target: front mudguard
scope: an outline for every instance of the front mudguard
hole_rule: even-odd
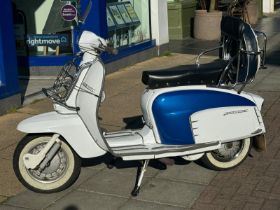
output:
[[[105,154],[107,152],[100,148],[91,136],[84,124],[80,118],[77,114],[60,114],[56,112],[49,112],[47,113],[41,114],[24,120],[18,124],[17,129],[18,130],[25,133],[56,133],[61,135],[69,144],[76,152],[81,158],[91,158],[100,156]]]

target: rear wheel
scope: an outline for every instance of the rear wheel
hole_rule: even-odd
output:
[[[68,144],[61,139],[61,147],[52,159],[43,170],[40,172],[37,168],[33,169],[27,169],[24,164],[23,160],[23,156],[28,153],[32,154],[36,154],[40,152],[45,146],[52,136],[44,135],[28,135],[21,140],[16,149],[14,154],[13,163],[14,170],[16,175],[22,184],[29,189],[36,192],[45,193],[49,193],[61,191],[73,184],[78,177],[80,172],[81,161],[77,154],[72,149]]]
[[[245,160],[249,153],[251,146],[251,138],[241,140],[222,144],[222,148],[207,153],[203,156],[201,160],[205,166],[211,169],[216,170],[227,170],[233,168],[237,166]]]

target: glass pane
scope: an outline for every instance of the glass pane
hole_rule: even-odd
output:
[[[136,0],[107,0],[107,22],[108,28],[109,40],[114,47],[119,47],[132,46],[136,44],[144,42],[151,39],[150,30],[150,10],[149,6],[150,4],[150,0],[140,0],[142,1]]]
[[[59,0],[30,0],[26,1],[18,0],[14,0],[13,3],[14,23],[14,27],[16,36],[17,54],[20,55],[51,55],[72,54],[71,32],[71,28],[75,23],[75,21],[64,21],[61,15],[61,11],[62,7],[66,4],[70,4],[71,3]],[[56,45],[47,47],[43,44],[51,42],[44,42],[41,45],[37,43],[40,42],[40,36],[33,36],[36,35],[43,35],[60,35],[57,37],[61,38],[60,34],[65,34],[68,39],[66,44],[64,44],[58,48]],[[36,43],[36,46],[27,46],[26,43],[25,37],[33,37],[33,43]],[[41,38],[44,39],[53,39],[56,44],[55,38],[48,36]],[[77,7],[75,0],[73,5]]]

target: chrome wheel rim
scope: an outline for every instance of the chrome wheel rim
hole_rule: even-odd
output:
[[[212,156],[217,160],[223,162],[227,162],[231,161],[235,159],[239,156],[242,151],[244,147],[244,142],[242,141],[236,141],[234,142],[224,143],[220,149],[215,150],[211,152]]]
[[[68,161],[67,154],[63,150],[61,147],[60,149],[57,153],[41,172],[37,169],[26,169],[29,175],[34,179],[39,182],[44,183],[52,183],[57,181],[63,177],[65,173],[68,166]],[[41,143],[30,149],[29,153],[32,154],[37,154],[43,149],[46,144],[47,143]]]

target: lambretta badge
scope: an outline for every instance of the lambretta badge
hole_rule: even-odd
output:
[[[94,88],[93,88],[89,85],[87,83],[83,82],[82,85],[89,91],[93,93],[94,93]]]
[[[244,110],[240,110],[232,111],[224,113],[224,117],[225,116],[233,114],[239,114],[243,113],[248,112],[248,109]]]

